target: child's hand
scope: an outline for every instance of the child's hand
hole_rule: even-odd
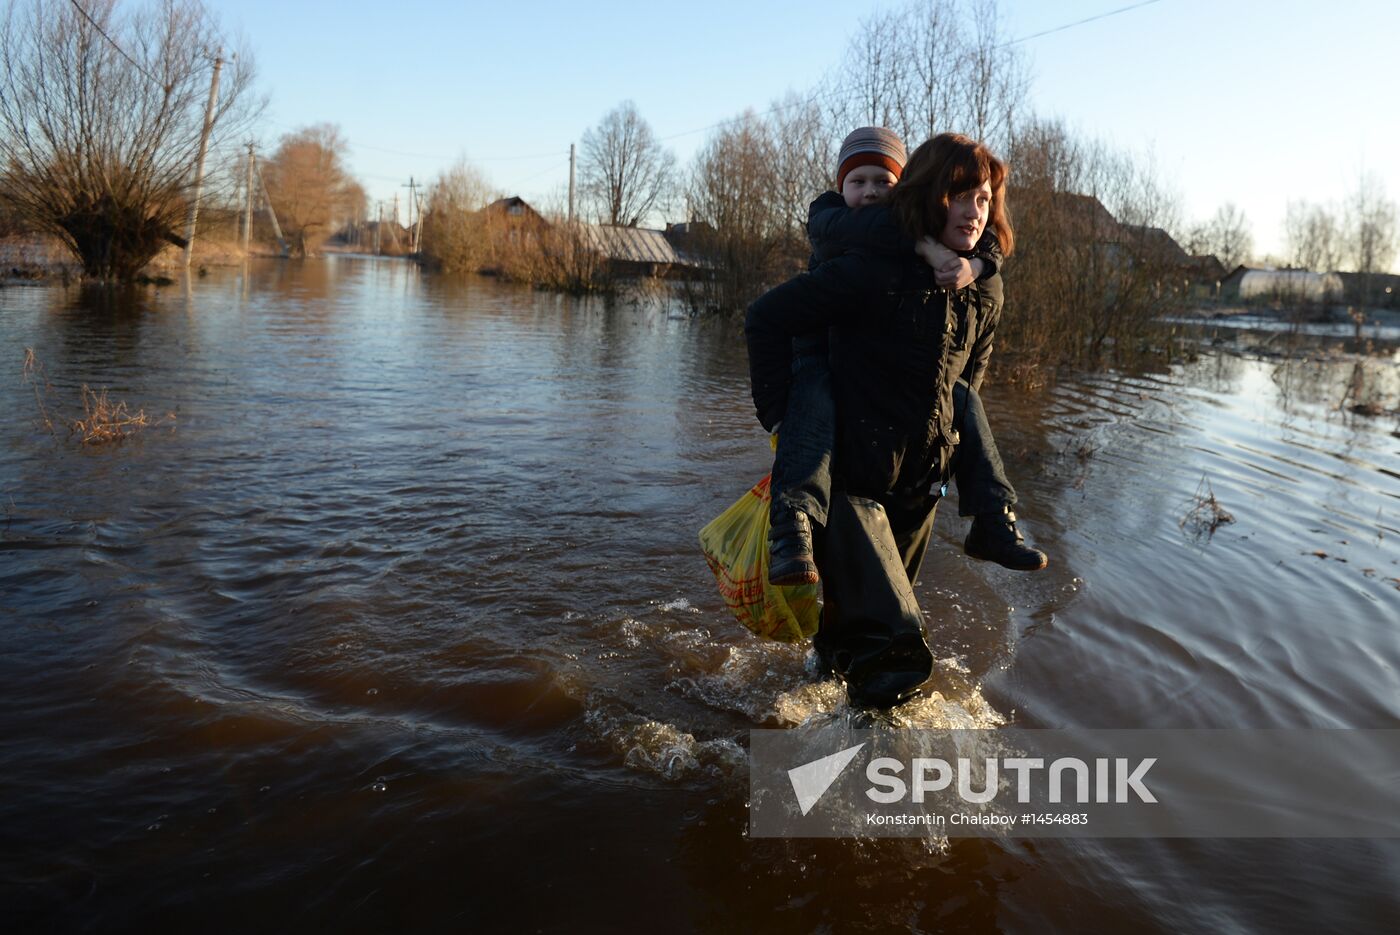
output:
[[[949,261],[957,259],[957,255],[933,237],[924,236],[915,243],[915,252],[937,272],[941,267],[948,265]]]
[[[966,287],[976,280],[976,271],[970,261],[959,256],[934,238],[925,236],[916,243],[915,250],[934,270],[936,283],[943,288],[956,290]]]
[[[939,286],[956,291],[971,285],[976,280],[976,274],[969,260],[955,256],[947,265],[935,269],[935,280]]]

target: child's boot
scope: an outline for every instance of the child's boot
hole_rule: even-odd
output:
[[[1016,526],[1016,516],[1009,506],[1005,506],[998,512],[977,514],[974,518],[970,531],[965,541],[965,552],[971,557],[995,562],[1009,569],[1024,571],[1033,571],[1045,568],[1048,563],[1047,556],[1042,551],[1025,545],[1023,536]]]
[[[818,583],[819,577],[813,556],[812,529],[810,519],[806,513],[775,502],[773,512],[773,522],[769,531],[770,564],[768,577],[771,585],[786,586]]]

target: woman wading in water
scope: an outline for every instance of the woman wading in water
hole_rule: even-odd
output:
[[[753,395],[760,421],[769,430],[784,418],[791,379],[792,338],[830,329],[830,361],[837,430],[832,469],[834,495],[827,527],[816,537],[816,560],[824,587],[823,618],[814,643],[821,660],[845,681],[853,705],[887,708],[911,696],[933,668],[912,588],[929,541],[935,509],[958,438],[954,418],[954,385],[990,352],[990,331],[1000,314],[1000,290],[940,288],[933,271],[921,257],[855,249],[768,292],[749,308],[746,325]],[[916,240],[928,235],[962,255],[972,250],[987,227],[993,228],[1005,254],[1010,255],[1015,241],[1005,205],[1006,166],[979,143],[959,134],[940,134],[913,152],[887,202],[904,233]]]

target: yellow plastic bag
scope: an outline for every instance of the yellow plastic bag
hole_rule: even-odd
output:
[[[775,586],[768,582],[769,552],[768,542],[770,495],[770,476],[765,476],[740,499],[700,531],[700,544],[726,604],[744,626],[760,637],[783,642],[796,642],[809,638],[816,632],[819,623],[818,584]]]

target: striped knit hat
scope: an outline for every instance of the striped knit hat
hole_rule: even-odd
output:
[[[862,127],[849,134],[842,143],[839,156],[836,189],[840,190],[847,174],[852,170],[861,166],[874,165],[887,169],[898,179],[902,173],[907,157],[904,145],[895,133],[885,127]]]

